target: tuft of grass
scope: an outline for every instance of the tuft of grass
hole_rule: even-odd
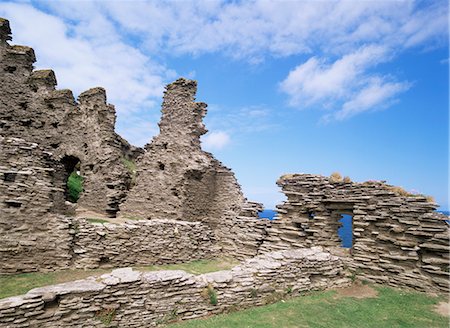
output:
[[[390,191],[391,191],[400,196],[407,197],[421,197],[425,198],[427,202],[434,203],[435,203],[435,200],[433,196],[426,195],[417,193],[414,193],[410,192],[399,186],[391,186],[389,185],[385,187]]]
[[[409,196],[415,196],[415,195],[407,191],[403,188],[399,186],[387,186],[387,188],[390,192],[391,191],[400,196],[408,197]]]
[[[67,182],[68,194],[68,200],[73,203],[77,202],[80,196],[80,195],[83,191],[83,183],[84,179],[83,177],[79,175],[74,171],[75,172],[72,172],[68,178]]]
[[[431,309],[444,297],[433,297],[423,293],[401,290],[388,287],[375,287],[378,291],[378,298],[359,299],[351,297],[336,297],[336,291],[311,292],[305,295],[265,306],[253,308],[228,314],[223,314],[207,318],[182,322],[167,326],[173,328],[207,328],[211,327],[234,328],[246,327],[259,328],[329,327],[346,328],[412,327],[423,328],[423,327],[448,328],[448,318],[441,316]]]
[[[86,220],[91,223],[101,223],[101,224],[105,223],[109,223],[109,221],[104,219],[96,218],[87,218]]]
[[[103,310],[97,311],[95,317],[107,327],[111,325],[112,320],[114,320],[116,313],[116,309],[114,308],[104,308]]]
[[[330,175],[330,179],[329,177],[330,182],[334,183],[338,182],[342,182],[343,180],[343,179],[340,173],[338,172],[334,172]]]
[[[130,185],[133,186],[135,185],[136,179],[136,166],[135,162],[124,157],[122,157],[121,160],[123,164],[130,174],[131,176],[131,181]]]
[[[218,301],[217,292],[216,292],[211,284],[209,284],[207,288],[207,291],[210,302],[213,305],[217,305],[218,303]]]
[[[349,176],[345,176],[343,179],[343,182],[347,183],[351,183],[352,181],[350,177]]]

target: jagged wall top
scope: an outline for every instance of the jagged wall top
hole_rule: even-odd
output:
[[[206,113],[206,104],[202,102],[194,102],[197,89],[197,81],[181,78],[166,86],[162,108],[162,117],[159,124],[160,130],[160,138],[166,138],[181,145],[186,143],[200,147],[200,136],[207,132],[202,120]]]
[[[0,40],[1,42],[5,42],[11,40],[12,40],[11,33],[10,25],[8,20],[5,19],[0,17]]]

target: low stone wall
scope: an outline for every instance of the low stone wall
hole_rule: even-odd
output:
[[[83,219],[73,219],[73,236],[72,249],[74,254],[72,267],[87,269],[102,267],[117,267],[175,263],[185,262],[198,259],[204,259],[217,256],[218,252],[213,231],[200,222],[188,222],[173,220],[130,221],[122,224],[101,224],[91,223]]]
[[[317,248],[310,248],[270,253],[247,261],[230,270],[211,273],[195,276],[182,271],[137,272],[128,268],[115,270],[108,274],[68,283],[34,289],[24,295],[0,300],[0,327],[137,327],[150,327],[176,320],[184,320],[273,302],[288,294],[295,295],[303,291],[320,290],[327,288],[349,286],[350,280],[345,277],[341,260]]]

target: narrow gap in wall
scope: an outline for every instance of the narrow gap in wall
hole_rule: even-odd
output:
[[[341,214],[341,219],[338,221],[342,224],[341,225],[338,229],[338,235],[341,241],[341,246],[344,248],[352,248],[353,246],[353,216],[349,214]]]
[[[76,204],[80,196],[83,191],[83,185],[84,179],[81,175],[80,169],[81,165],[79,158],[72,156],[66,156],[60,161],[64,164],[66,177],[65,178],[66,183],[65,186],[66,190],[65,194],[66,200]]]

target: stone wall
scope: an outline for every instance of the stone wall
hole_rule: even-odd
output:
[[[262,210],[262,205],[254,202],[248,202],[244,204],[242,209],[238,216],[230,217],[222,221],[215,231],[217,236],[218,241],[222,253],[233,257],[240,260],[251,258],[259,254],[261,246],[267,237],[267,229],[271,226],[272,222],[266,219],[258,219],[258,212]]]
[[[7,137],[18,137],[38,144],[44,149],[54,154],[54,158],[65,164],[66,170],[62,172],[64,180],[73,171],[76,163],[80,160],[80,172],[85,178],[84,191],[79,202],[82,206],[94,210],[105,212],[114,217],[131,184],[132,174],[127,168],[124,161],[133,159],[141,152],[114,132],[115,118],[115,111],[112,105],[107,104],[105,90],[101,88],[94,88],[80,94],[77,102],[70,90],[56,90],[56,78],[53,70],[33,70],[33,64],[36,60],[33,49],[23,46],[9,45],[6,41],[11,40],[8,20],[0,19],[0,135]]]
[[[142,266],[146,265],[180,263],[201,259],[216,257],[219,252],[213,231],[200,222],[188,222],[171,220],[131,221],[121,224],[94,224],[82,219],[74,219],[72,223],[73,233],[72,249],[74,254],[72,268],[92,269],[100,267]]]
[[[130,269],[118,269],[109,274],[58,285],[39,288],[29,291],[26,295],[0,300],[0,327],[104,327],[108,325],[116,327],[150,327],[176,320],[190,319],[273,302],[287,295],[297,295],[301,292],[349,285],[350,281],[344,275],[343,267],[339,258],[324,252],[319,248],[313,248],[271,253],[247,261],[231,270],[215,272],[196,276],[180,271],[137,272]],[[211,301],[211,295],[217,295],[217,304]]]
[[[353,246],[351,252],[351,266],[358,276],[379,283],[385,283],[395,286],[404,286],[422,290],[449,291],[449,225],[444,221],[449,218],[434,211],[438,205],[428,201],[425,196],[408,194],[398,188],[376,181],[360,183],[337,181],[318,175],[295,174],[282,177],[278,182],[288,199],[284,204],[278,206],[279,219],[273,222],[267,230],[267,236],[260,248],[260,253],[295,247],[309,247],[318,245],[328,247],[340,247],[340,241],[337,231],[342,213],[353,215]]]
[[[68,268],[71,259],[70,250],[69,222],[57,213],[69,211],[64,203],[63,188],[64,181],[60,179],[61,175],[57,172],[64,169],[61,164],[54,160],[51,154],[43,151],[37,144],[28,142],[17,138],[5,138],[0,136],[0,273],[50,270]]]
[[[136,185],[129,193],[126,201],[121,207],[122,214],[147,219],[163,218],[190,221],[199,221],[206,222],[211,226],[215,227],[226,218],[235,216],[240,212],[244,199],[239,186],[232,172],[209,154],[201,150],[200,136],[207,132],[202,120],[206,112],[206,104],[195,102],[197,83],[191,80],[179,79],[166,87],[162,108],[162,117],[159,124],[160,132],[146,148],[146,152],[138,163]]]

